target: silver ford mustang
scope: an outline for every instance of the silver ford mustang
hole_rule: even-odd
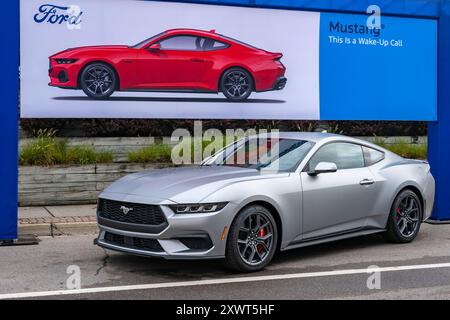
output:
[[[238,141],[220,151],[197,166],[146,171],[126,176],[109,186],[100,196],[98,207],[98,220],[100,234],[96,242],[101,247],[137,255],[163,257],[169,259],[190,259],[223,258],[228,266],[234,269],[247,272],[260,270],[270,262],[276,252],[331,241],[382,232],[387,240],[400,243],[410,242],[417,236],[421,222],[430,217],[434,201],[435,183],[427,162],[405,159],[374,144],[345,136],[321,133],[279,133],[275,135],[252,136]]]

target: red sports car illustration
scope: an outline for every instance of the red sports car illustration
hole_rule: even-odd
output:
[[[211,31],[206,31],[187,29],[176,29],[166,31],[132,46],[92,46],[67,49],[50,57],[50,86],[72,89],[82,89],[87,96],[96,99],[108,98],[114,91],[161,91],[207,93],[215,93],[222,92],[230,101],[242,101],[247,99],[253,91],[258,92],[283,89],[287,80],[284,76],[286,69],[280,60],[283,54],[268,52]]]

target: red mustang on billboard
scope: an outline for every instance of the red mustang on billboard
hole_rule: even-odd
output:
[[[213,32],[188,29],[176,29],[166,31],[133,46],[95,46],[67,49],[50,57],[50,86],[71,89],[82,89],[87,96],[96,99],[108,98],[114,91],[159,91],[205,93],[215,93],[222,92],[230,101],[242,101],[247,99],[253,91],[258,92],[283,89],[287,80],[284,76],[286,69],[280,60],[283,54],[269,52]]]

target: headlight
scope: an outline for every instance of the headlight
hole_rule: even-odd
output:
[[[66,59],[62,58],[64,59],[56,59],[54,60],[58,63],[56,64],[70,64],[74,63],[79,59]]]
[[[196,204],[185,204],[171,205],[170,208],[177,214],[185,214],[206,213],[210,213],[219,211],[223,209],[227,204],[226,202],[222,202],[220,203]]]

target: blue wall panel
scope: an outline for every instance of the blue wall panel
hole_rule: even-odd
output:
[[[428,158],[431,165],[432,172],[436,180],[436,190],[435,205],[432,218],[436,220],[450,220],[450,203],[449,199],[450,193],[450,1],[447,1],[442,8],[442,12],[439,21],[439,69],[438,122],[430,122],[428,128],[428,137],[429,143]]]
[[[2,150],[0,158],[0,240],[11,240],[17,238],[17,198],[18,162],[17,158],[18,148],[18,88],[19,82],[18,77],[19,55],[19,1],[9,1],[2,3],[3,14],[0,20],[0,29],[2,33],[0,56],[0,70],[2,70],[2,76],[0,82],[0,127],[3,131],[0,135],[0,150]]]

